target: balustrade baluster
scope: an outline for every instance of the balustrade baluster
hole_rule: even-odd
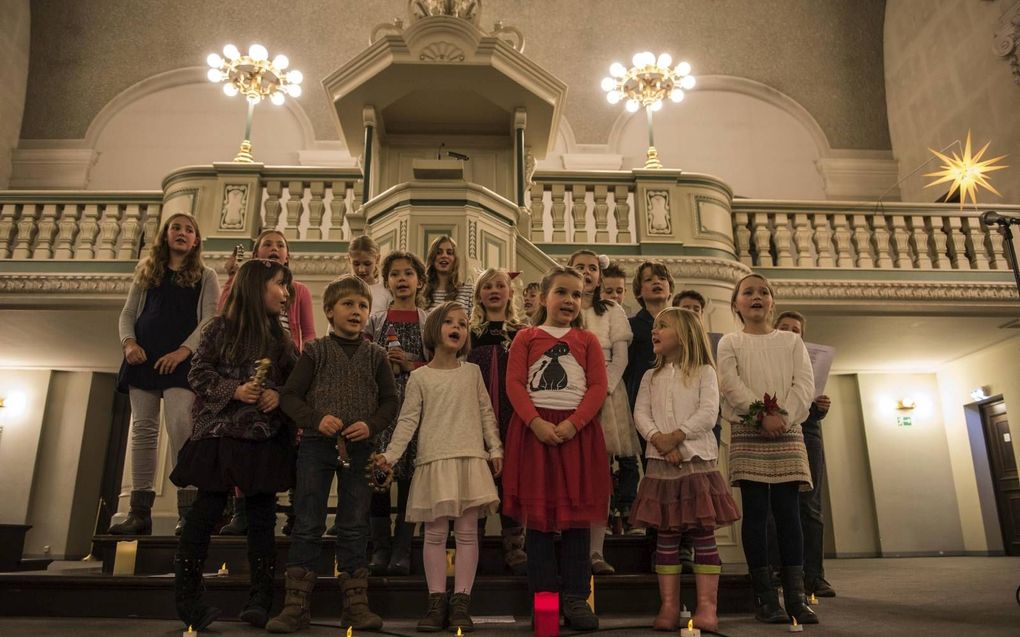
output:
[[[142,240],[139,251],[139,257],[145,249],[153,244],[155,240],[160,226],[161,204],[149,204],[146,207],[142,232]]]
[[[347,215],[347,220],[349,228],[349,237],[353,238],[364,234],[365,222],[364,213],[362,209],[363,199],[363,179],[357,179],[353,184],[352,203]]]
[[[305,238],[311,240],[319,240],[323,238],[321,227],[325,210],[324,193],[325,195],[325,183],[322,181],[312,181],[309,186],[309,190],[311,194],[311,198],[308,205],[309,211],[309,224]]]
[[[304,182],[297,180],[295,181],[289,181],[287,186],[288,194],[288,198],[286,202],[287,215],[286,222],[284,229],[284,234],[287,239],[292,240],[299,239],[299,227],[304,210],[303,200],[304,190]]]
[[[332,196],[329,204],[330,212],[330,227],[328,231],[328,238],[335,241],[343,239],[343,225],[347,209],[347,181],[333,181],[330,186]]]
[[[761,267],[770,267],[774,265],[771,249],[771,244],[772,234],[769,225],[768,213],[755,213],[752,222],[752,229],[757,260],[755,265]]]
[[[86,204],[83,209],[82,218],[79,226],[77,238],[74,251],[74,258],[79,260],[94,259],[97,253],[96,246],[96,238],[100,230],[99,221],[99,206],[96,204]]]
[[[931,236],[933,245],[932,257],[933,267],[940,269],[951,269],[952,265],[949,255],[948,246],[948,238],[944,226],[944,220],[940,218],[929,217],[925,219],[925,223]]]
[[[99,243],[99,248],[97,252],[97,258],[102,259],[114,259],[116,256],[116,242],[120,229],[120,213],[118,204],[105,204],[102,218],[99,223],[100,230]]]
[[[798,213],[794,215],[794,230],[793,239],[797,249],[797,265],[800,267],[813,267],[816,265],[813,251],[812,240],[812,233],[807,214],[803,213]]]
[[[990,270],[990,256],[987,252],[979,217],[966,217],[964,220],[964,232],[966,239],[966,247],[968,254],[972,255],[974,269],[981,270]]]
[[[282,182],[278,180],[268,180],[265,185],[266,197],[263,204],[265,213],[263,227],[259,230],[270,229],[277,229],[281,210],[281,204],[280,200],[282,189]]]
[[[871,239],[872,237],[866,216],[857,214],[852,216],[852,224],[853,228],[852,241],[857,255],[856,264],[858,268],[873,268],[875,264],[872,254]]]
[[[565,217],[565,210],[566,206],[564,201],[565,191],[565,186],[559,182],[552,185],[552,241],[561,243],[566,241]]]
[[[962,230],[962,218],[954,215],[944,219],[943,227],[948,236],[949,252],[951,263],[954,268],[962,270],[970,270],[972,267],[970,256],[967,252],[966,237]]]
[[[734,233],[736,242],[737,254],[740,262],[748,266],[753,266],[753,262],[750,243],[751,237],[751,232],[749,228],[749,217],[747,212],[736,212],[734,219]]]
[[[833,231],[830,225],[830,221],[827,215],[823,213],[816,213],[813,220],[814,232],[814,242],[817,253],[817,267],[828,268],[834,267],[835,263],[833,249]]]
[[[585,199],[586,189],[583,184],[575,184],[572,188],[572,193],[571,210],[573,222],[573,241],[576,243],[587,243],[588,239],[586,227],[586,219],[587,207]]]
[[[851,268],[855,264],[851,252],[851,239],[852,235],[846,214],[835,214],[833,217],[833,236],[836,246],[836,266],[840,268]]]
[[[906,218],[902,215],[892,215],[892,239],[895,250],[895,264],[897,268],[904,269],[912,269],[914,265],[914,261],[912,257],[910,243],[910,235],[907,229]]]
[[[933,241],[932,234],[926,226],[924,216],[912,216],[910,220],[912,241],[916,252],[916,267],[919,269],[930,269],[934,267],[933,257],[936,261],[938,258],[933,249]]]
[[[16,229],[17,204],[12,203],[5,203],[0,210],[0,258],[10,258]]]
[[[545,209],[543,197],[544,197],[544,184],[536,181],[531,183],[530,190],[531,212],[531,241],[535,243],[545,242],[545,232],[544,217]]]
[[[38,210],[37,204],[23,204],[21,215],[17,222],[17,229],[16,242],[12,254],[12,258],[17,259],[26,259],[31,257],[33,240],[37,229],[36,225]]]
[[[982,223],[981,226],[983,230],[984,243],[987,247],[992,270],[1010,270],[1011,267],[1004,253],[1005,248],[1003,244],[1002,236],[997,226],[987,226]],[[2,229],[0,229],[0,240],[2,240]]]
[[[790,228],[789,217],[787,213],[777,213],[774,217],[774,239],[776,250],[776,265],[783,267],[794,265],[791,249],[791,241],[793,234]]]
[[[608,207],[607,199],[609,189],[607,185],[599,184],[594,186],[594,215],[596,231],[595,240],[596,243],[609,243],[608,222]]]
[[[126,204],[119,239],[118,259],[133,259],[138,258],[138,241],[141,227],[140,218],[141,218],[140,209],[138,204]]]
[[[630,205],[628,202],[629,189],[627,185],[617,185],[614,190],[614,214],[617,224],[617,234],[616,243],[632,243],[632,237],[630,227]]]
[[[65,203],[62,207],[62,213],[58,225],[58,234],[54,248],[54,258],[59,259],[70,259],[73,255],[73,250],[74,240],[78,227],[78,205],[73,203]]]
[[[877,213],[872,215],[871,219],[873,240],[876,252],[876,265],[880,268],[893,268],[893,263],[891,255],[890,234],[886,217],[883,213]]]
[[[49,203],[51,204],[43,204],[43,210],[37,225],[37,232],[35,245],[32,254],[32,259],[49,259],[53,257],[52,246],[58,229],[57,224],[57,204]]]

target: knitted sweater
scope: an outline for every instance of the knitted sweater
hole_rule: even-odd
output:
[[[407,387],[404,402],[392,440],[383,455],[392,465],[399,459],[416,431],[419,435],[416,466],[443,459],[473,457],[486,459],[502,457],[503,451],[490,400],[479,368],[475,364],[463,362],[455,369],[436,369],[426,365],[412,372]]]
[[[373,436],[383,430],[393,422],[397,411],[397,395],[392,373],[383,348],[359,338],[353,341],[331,334],[307,343],[281,394],[281,407],[304,431],[304,436],[319,436],[318,427],[324,415],[334,415],[346,425],[361,421],[367,424]]]

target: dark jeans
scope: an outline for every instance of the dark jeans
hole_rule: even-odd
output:
[[[562,591],[565,596],[587,599],[590,593],[589,587],[590,577],[590,528],[582,529],[566,529],[561,532],[560,561],[560,573],[563,582]],[[555,534],[551,532],[543,532],[527,529],[526,534],[528,579],[530,592],[555,592],[559,590],[554,545]]]
[[[612,495],[611,510],[617,510],[625,517],[629,512],[635,499],[640,477],[638,469],[638,458],[634,456],[616,456],[619,468],[618,482]]]
[[[810,467],[813,489],[808,492],[801,492],[799,496],[799,507],[804,546],[804,568],[806,576],[814,578],[824,577],[823,548],[824,522],[822,508],[822,493],[826,470],[824,452],[821,437],[805,432],[804,438]]]
[[[185,524],[178,544],[177,555],[182,558],[203,560],[207,557],[210,537],[216,524],[220,522],[228,496],[227,491],[209,491],[199,490],[192,506],[185,519]],[[260,494],[246,494],[244,499],[237,501],[244,503],[248,517],[247,544],[249,562],[258,557],[274,558],[275,554],[276,494],[258,493]]]
[[[303,438],[298,449],[294,510],[296,516],[288,556],[288,567],[298,566],[317,571],[321,561],[321,538],[325,530],[329,494],[334,474],[338,479],[336,559],[339,571],[349,573],[368,567],[367,550],[369,531],[368,517],[372,490],[363,474],[373,447],[370,441],[347,443],[351,466],[347,469],[339,467],[335,440],[316,436]]]
[[[799,483],[770,484],[744,480],[740,484],[743,513],[742,543],[749,569],[769,566],[768,541],[768,520],[770,510],[775,520],[781,561],[784,566],[803,566],[803,538],[799,514]]]

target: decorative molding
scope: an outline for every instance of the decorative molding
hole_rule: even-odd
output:
[[[291,253],[289,261],[289,268],[294,275],[324,276],[338,276],[347,271],[348,265],[346,254],[326,253]],[[205,265],[212,268],[219,273],[224,271],[223,267],[230,252],[203,252],[203,258]],[[327,245],[335,242],[322,242]]]
[[[400,220],[399,228],[398,249],[406,252],[408,243],[408,221],[406,218]]]
[[[646,223],[649,235],[664,235],[668,236],[672,234],[672,230],[670,210],[670,199],[668,190],[645,190]]]
[[[751,268],[739,262],[723,259],[707,257],[657,256],[613,256],[612,261],[623,269],[629,277],[634,275],[638,266],[646,261],[657,261],[663,263],[668,268],[675,278],[690,279],[703,279],[714,280],[734,284],[742,277],[752,272]],[[560,264],[566,266],[569,255],[553,257]]]
[[[466,53],[458,46],[449,42],[442,41],[434,42],[423,48],[419,56],[420,61],[443,62],[464,62],[466,58]]]
[[[243,230],[245,226],[249,187],[249,184],[225,184],[222,198],[219,223],[219,230]]]
[[[469,219],[467,223],[468,241],[468,257],[472,259],[477,259],[478,231],[478,224],[476,220]]]
[[[822,301],[852,301],[943,302],[967,301],[965,302],[1015,303],[1017,299],[1016,288],[1013,283],[944,282],[832,280],[793,280],[771,279],[778,297],[785,302],[796,299],[807,302]]]
[[[62,274],[0,274],[0,294],[53,294],[66,295],[93,294],[123,296],[127,294],[134,274]]]
[[[693,195],[695,215],[696,230],[699,235],[713,236],[721,239],[732,246],[734,240],[732,224],[732,215],[729,202],[713,197],[701,195]],[[711,224],[712,217],[718,217],[718,221],[724,225],[725,230],[709,227],[705,222],[707,218]],[[719,208],[720,214],[712,215],[710,211],[703,211],[702,205]]]
[[[438,16],[448,16],[463,19],[477,25],[479,21],[481,12],[481,0],[408,0],[408,14],[411,22]]]
[[[183,188],[168,193],[164,198],[162,208],[164,214],[176,214],[181,212],[185,212],[195,217],[195,207],[199,188]],[[183,205],[179,202],[171,204],[173,200],[186,198],[186,203]]]
[[[1014,2],[1013,6],[1003,12],[999,20],[999,27],[994,36],[994,51],[998,56],[1003,58],[1009,63],[1015,83],[1020,84],[1020,0]]]

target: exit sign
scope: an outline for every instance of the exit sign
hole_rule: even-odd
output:
[[[907,427],[912,426],[912,416],[897,416],[896,420],[899,427]]]

